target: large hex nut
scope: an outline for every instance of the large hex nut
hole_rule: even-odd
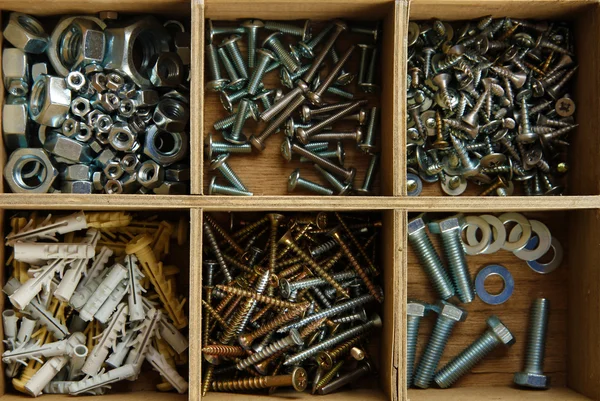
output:
[[[69,51],[62,51],[64,65],[68,66],[71,70],[80,68],[89,64],[101,64],[105,56],[106,46],[106,39],[102,27],[94,21],[87,18],[75,18],[72,22],[63,36],[61,46]]]
[[[92,153],[88,145],[67,137],[61,134],[51,133],[47,138],[44,144],[44,149],[56,156],[73,162],[84,163],[88,163],[93,160]]]
[[[71,106],[71,113],[76,116],[82,118],[86,116],[91,110],[91,106],[89,100],[83,97],[77,97],[72,101]]]
[[[9,93],[16,96],[25,96],[29,90],[29,80],[27,54],[23,50],[16,48],[4,48],[2,56],[2,66],[4,77],[4,85]]]
[[[173,165],[168,168],[165,172],[165,180],[170,181],[181,182],[190,180],[190,170],[189,166],[182,165],[178,163],[177,165]]]
[[[28,53],[41,54],[45,51],[48,45],[49,39],[40,22],[36,19],[28,15],[16,12],[10,13],[9,21],[3,33],[5,39],[15,47]]]
[[[8,150],[13,150],[19,148],[26,148],[28,145],[28,125],[29,127],[28,108],[26,99],[22,98],[13,98],[7,97],[2,112],[2,125],[4,142]]]
[[[93,183],[90,181],[79,180],[75,181],[64,181],[61,186],[61,192],[64,193],[85,194],[89,194],[93,193]]]
[[[187,66],[191,64],[191,35],[187,32],[176,32],[174,38],[174,43],[176,52],[180,57],[183,64]]]
[[[39,124],[54,127],[60,127],[66,118],[71,105],[71,92],[66,85],[65,79],[47,75],[43,75],[34,83],[30,97],[30,105],[29,109],[32,119]]]
[[[163,98],[158,104],[155,109],[153,116],[154,123],[161,129],[170,132],[181,132],[186,129],[189,119],[189,110],[187,105],[177,100],[170,98]]]
[[[78,71],[72,71],[67,75],[66,80],[67,86],[71,91],[79,92],[83,90],[86,86],[86,80],[84,74]]]
[[[156,87],[176,87],[180,85],[185,77],[184,76],[184,66],[181,59],[177,53],[169,52],[159,54],[154,60],[150,74],[150,82]]]
[[[116,122],[112,127],[108,137],[108,141],[113,148],[118,151],[130,151],[132,148],[136,140],[136,135],[132,133],[127,123],[123,122]]]
[[[60,176],[61,179],[67,181],[89,181],[91,174],[92,170],[89,164],[74,164],[72,165],[68,165],[61,169]]]
[[[106,165],[103,170],[105,175],[110,179],[118,180],[123,174],[125,172],[120,164],[119,160],[110,160]]]
[[[144,145],[144,154],[163,166],[168,166],[182,159],[187,155],[189,144],[189,139],[187,134],[182,132],[172,133],[158,129],[154,124],[147,129]]]
[[[158,54],[169,51],[170,35],[154,17],[147,16],[135,19],[130,24],[119,27],[113,27],[105,31],[108,44],[107,54],[104,63],[106,69],[115,70],[127,75],[134,83],[143,88],[151,88],[150,76],[151,62]]]
[[[149,188],[155,188],[161,185],[164,180],[164,168],[154,161],[150,160],[143,162],[138,170],[137,181],[143,186]]]
[[[134,100],[137,107],[141,108],[146,107],[151,107],[157,105],[159,101],[159,95],[157,91],[150,89],[144,89],[140,90],[136,90]]]
[[[40,193],[46,193],[51,189],[58,172],[47,153],[43,149],[35,148],[21,148],[14,151],[10,156],[4,170],[4,177],[13,193],[27,193],[31,192]],[[35,175],[28,174],[32,171],[37,171]]]

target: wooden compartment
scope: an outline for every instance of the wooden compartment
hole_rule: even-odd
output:
[[[600,34],[600,25],[598,21],[600,14],[600,4],[583,0],[573,0],[558,2],[543,0],[528,1],[522,0],[495,0],[480,2],[433,0],[412,0],[410,4],[409,21],[423,21],[438,18],[444,21],[457,21],[475,19],[490,15],[494,17],[506,17],[569,22],[574,33],[576,56],[579,66],[578,72],[571,82],[573,88],[570,92],[576,104],[575,121],[579,126],[569,135],[570,147],[568,151],[568,161],[570,169],[566,177],[566,195],[595,195],[600,193],[599,177],[600,173],[594,162],[599,144],[596,128],[600,122],[597,110],[600,105],[597,93],[600,76],[598,65],[599,51],[597,44]],[[401,138],[405,145],[406,119],[406,87],[406,79],[403,79],[400,89],[402,96]],[[442,190],[439,183],[424,184],[422,196],[448,196]],[[476,196],[485,188],[470,183],[462,196]],[[402,176],[406,177],[406,155],[402,155]],[[403,76],[406,77],[406,63],[403,57]],[[406,194],[406,189],[404,184],[402,194]],[[401,151],[405,152],[404,144]]]
[[[600,233],[598,222],[600,210],[544,211],[523,213],[527,218],[539,220],[548,226],[553,236],[557,238],[564,248],[564,258],[560,268],[547,275],[541,275],[532,271],[526,263],[505,250],[489,255],[468,256],[467,260],[473,280],[482,267],[492,264],[499,264],[507,268],[513,276],[515,283],[513,295],[506,303],[494,306],[483,303],[477,296],[471,304],[458,304],[469,312],[467,320],[456,325],[438,369],[443,366],[486,330],[485,319],[493,314],[498,316],[514,334],[517,343],[510,348],[495,350],[468,374],[464,376],[449,389],[437,389],[434,384],[428,390],[408,389],[406,400],[519,400],[525,397],[536,400],[556,399],[567,400],[600,399],[600,385],[594,377],[600,366],[600,361],[596,338],[599,333],[598,321],[597,270],[594,266],[600,249],[597,244]],[[550,313],[544,370],[552,381],[550,390],[540,392],[523,390],[513,385],[513,372],[522,371],[527,340],[529,309],[532,299],[543,297],[550,299]],[[435,302],[436,296],[409,243],[407,244],[406,297]],[[437,316],[433,314],[422,321],[418,343],[417,364]],[[486,281],[486,288],[491,294],[502,290],[502,282],[493,278]],[[441,258],[445,260],[440,245],[439,235],[430,235]],[[465,210],[464,214],[483,215]]]
[[[214,0],[205,2],[203,17],[221,25],[250,18],[258,18],[264,20],[295,20],[310,19],[313,23],[314,33],[319,32],[328,19],[341,18],[351,26],[357,24],[372,25],[377,21],[381,23],[382,35],[379,47],[379,67],[376,79],[382,88],[378,93],[367,96],[356,88],[356,80],[344,89],[355,93],[355,99],[369,99],[368,110],[375,105],[379,106],[380,118],[378,144],[381,149],[380,170],[373,187],[373,194],[392,196],[399,194],[396,184],[398,173],[394,153],[399,143],[397,133],[398,113],[396,93],[398,70],[399,27],[401,4],[391,1],[370,1],[362,0],[345,3],[324,3],[313,0],[306,2],[277,1],[258,2],[249,0],[237,1]],[[309,164],[298,162],[296,156],[294,161],[288,163],[282,158],[280,147],[283,136],[281,131],[271,136],[266,142],[266,148],[262,153],[253,148],[253,154],[231,155],[228,162],[244,184],[255,195],[287,195],[287,178],[294,169],[301,168],[301,172],[307,179],[326,184],[322,177]],[[211,133],[221,141],[221,136],[212,128],[215,122],[228,114],[221,104],[217,93],[207,92],[200,88],[196,95],[202,98],[203,114],[201,138],[205,139]],[[344,141],[346,156],[345,166],[357,168],[354,188],[360,188],[370,157],[357,149],[353,141]],[[373,42],[365,36],[344,32],[335,44],[339,54],[353,44]],[[265,88],[282,88],[286,94],[290,90],[282,87],[277,70],[265,75]],[[209,171],[209,161],[205,160],[203,167],[203,193],[208,195],[208,187],[211,177],[219,173]],[[258,124],[249,119],[243,129],[247,136],[260,133],[266,124]],[[347,71],[357,72],[360,52],[357,47],[347,64]],[[356,124],[335,123],[334,128],[353,129]],[[269,32],[262,29],[259,35],[258,47]],[[215,37],[214,44],[218,45],[223,35]],[[299,190],[291,196],[311,193]],[[328,96],[334,102],[347,100]],[[195,27],[203,35],[203,25]],[[206,77],[198,81],[204,84]],[[246,41],[241,41],[243,47]]]
[[[396,268],[398,260],[396,253],[388,251],[397,248],[399,239],[397,227],[400,227],[402,215],[399,211],[388,210],[372,213],[373,217],[381,220],[383,224],[380,230],[379,245],[378,266],[382,274],[379,278],[379,283],[382,287],[384,292],[384,301],[382,305],[372,304],[379,314],[383,322],[383,326],[372,333],[374,339],[369,346],[378,374],[369,374],[351,389],[347,387],[326,396],[327,399],[340,400],[397,400],[398,369],[400,358],[400,344],[397,338],[398,311],[397,307],[402,299],[399,282],[400,277]],[[203,399],[216,401],[231,400],[247,400],[270,399],[262,392],[249,393],[231,393],[209,392]],[[281,397],[299,399],[311,399],[319,396],[313,396],[307,391],[300,393],[283,388],[270,397]],[[234,213],[233,217],[255,215],[258,210],[252,209],[251,213],[242,212]],[[211,217],[228,219],[225,213],[210,212]],[[198,376],[191,377],[191,381],[201,383],[202,373],[197,371]],[[190,392],[190,398],[199,397],[199,390],[197,395]],[[195,226],[200,227],[202,223],[192,222]],[[196,311],[198,316],[202,315],[199,307]],[[366,216],[367,211],[356,212]],[[200,298],[200,288],[195,287]],[[199,352],[198,359],[203,359]]]

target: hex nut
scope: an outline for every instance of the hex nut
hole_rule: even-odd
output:
[[[168,132],[181,132],[186,129],[189,119],[189,110],[186,104],[170,98],[165,98],[160,101],[156,107],[153,116],[153,120],[157,127]]]
[[[149,188],[155,188],[162,184],[164,180],[164,168],[153,160],[149,160],[142,163],[138,171],[137,177],[137,181],[143,186]]]
[[[103,114],[98,117],[94,124],[94,127],[97,132],[97,133],[104,134],[108,134],[110,131],[113,125],[113,121],[111,117],[107,115]],[[106,137],[106,141],[108,141],[107,135]]]
[[[104,186],[104,189],[107,194],[119,194],[123,193],[123,188],[121,182],[118,180],[112,179],[108,179],[110,180],[107,180]]]
[[[88,163],[92,161],[93,157],[88,145],[80,142],[76,140],[57,133],[51,133],[47,138],[44,144],[44,149],[55,156],[60,157],[73,162]]]
[[[101,168],[104,169],[108,163],[110,161],[116,158],[116,153],[112,150],[108,148],[105,148],[105,149],[97,155],[93,162]]]
[[[95,139],[91,139],[91,135],[89,140],[88,138],[88,143],[92,151],[97,154],[103,151],[104,147],[99,141]],[[90,134],[91,132],[93,137],[93,134],[90,128]]]
[[[78,17],[73,19],[61,38],[60,46],[64,49],[68,49],[68,51],[60,51],[62,64],[72,70],[80,68],[89,64],[101,64],[104,60],[106,48],[106,38],[102,27],[92,19]]]
[[[91,106],[89,100],[81,96],[74,99],[71,104],[71,113],[77,117],[84,118],[91,110]]]
[[[81,142],[88,142],[93,136],[93,132],[92,130],[87,124],[83,123],[79,123],[79,132],[75,135],[74,139]],[[98,153],[95,149],[90,149],[96,153]],[[90,143],[90,148],[91,148],[91,144]]]
[[[136,111],[136,106],[134,101],[130,99],[121,99],[118,110],[120,116],[127,118],[133,117]]]
[[[170,34],[154,17],[146,16],[134,19],[130,24],[122,26],[116,26],[105,30],[108,46],[104,65],[106,69],[119,71],[127,76],[137,85],[142,88],[152,87],[149,78],[149,71],[145,67],[150,65],[151,60],[158,54],[169,51]],[[141,50],[137,55],[133,51],[134,47]]]
[[[37,148],[19,148],[12,153],[9,158],[4,170],[4,177],[13,193],[28,193],[32,192],[39,193],[45,193],[50,190],[55,179],[58,174],[58,171],[52,162],[49,156],[43,149]],[[29,174],[26,173],[40,167],[37,174],[26,179],[22,177]]]
[[[119,122],[114,124],[110,131],[108,138],[109,143],[115,150],[120,151],[130,151],[135,143],[136,137],[131,131],[127,123]]]
[[[183,65],[188,66],[191,62],[191,37],[189,33],[185,32],[176,32],[174,36],[174,43],[176,51],[182,61]]]
[[[67,181],[89,181],[92,170],[89,164],[74,164],[63,167],[60,172],[60,179]]]
[[[91,76],[90,81],[90,86],[98,93],[100,93],[106,90],[107,78],[105,74],[103,73],[96,73]]]
[[[66,84],[65,79],[53,76],[43,75],[34,83],[30,97],[30,105],[29,109],[32,119],[39,124],[54,127],[59,127],[65,120],[71,104],[71,93]]]
[[[136,91],[135,100],[137,107],[143,108],[144,107],[151,107],[157,105],[160,99],[157,91],[150,89],[142,89]]]
[[[109,90],[114,91],[118,91],[123,87],[125,82],[123,77],[118,74],[113,72],[114,73],[110,73],[105,77],[107,78],[106,87]]]
[[[153,189],[154,193],[160,195],[183,195],[188,192],[187,185],[181,182],[176,182],[164,181],[161,185]]]
[[[2,66],[4,78],[4,85],[9,93],[16,96],[25,96],[29,90],[29,83],[28,62],[26,53],[22,50],[17,48],[4,48],[2,55]]]
[[[94,107],[98,107],[107,113],[111,113],[119,108],[120,100],[116,94],[109,92],[101,93],[96,95],[96,99],[92,102]]]
[[[190,170],[189,166],[182,165],[178,163],[177,165],[173,165],[166,169],[165,174],[165,180],[169,181],[182,182],[190,180]]]
[[[107,162],[103,170],[107,178],[116,180],[120,178],[123,174],[124,173],[123,169],[120,164],[120,162],[118,159],[114,159]]]
[[[104,176],[103,172],[99,171],[95,171],[92,175],[92,181],[94,190],[99,191],[103,190],[106,181],[106,177]]]
[[[130,174],[124,174],[122,178],[120,180],[122,186],[123,192],[124,193],[128,194],[137,192],[142,186],[139,183],[137,179],[137,172],[134,172]]]
[[[129,174],[136,172],[140,164],[140,161],[135,153],[128,153],[121,157],[120,163],[124,171]]]
[[[152,125],[147,129],[144,145],[144,154],[163,166],[168,166],[182,159],[186,156],[189,145],[189,139],[187,134],[182,132],[176,133],[170,133],[166,131],[161,131],[156,125]]]
[[[100,117],[104,115],[100,110],[95,109],[91,111],[86,115],[87,123],[89,126],[94,127],[97,121]]]
[[[86,81],[85,77],[81,72],[77,71],[71,71],[66,78],[67,88],[73,91],[78,92],[84,89],[86,85]]]
[[[137,92],[136,86],[131,84],[127,83],[126,83],[117,91],[117,95],[118,95],[120,99],[135,99]]]
[[[31,67],[31,77],[32,81],[34,81],[38,79],[41,75],[47,75],[49,70],[48,69],[48,64],[45,62],[37,62],[39,63],[34,63]],[[3,56],[3,62],[5,58]],[[6,70],[3,67],[4,71]]]
[[[79,122],[73,118],[68,118],[63,122],[62,127],[62,134],[68,137],[72,137],[76,136],[79,132]]]
[[[5,145],[8,150],[13,150],[19,148],[24,148],[28,147],[28,132],[29,123],[28,106],[24,98],[15,98],[13,99],[7,98],[3,106],[2,115],[2,133]]]
[[[184,76],[184,66],[181,59],[177,53],[169,52],[165,52],[156,56],[150,71],[150,82],[156,87],[177,87],[182,83]]]
[[[91,181],[77,180],[79,181],[63,181],[61,187],[61,192],[64,193],[85,194],[89,194],[93,193],[93,185]]]
[[[8,23],[3,33],[4,38],[15,47],[28,53],[41,54],[48,48],[49,38],[40,22],[31,16],[13,11],[10,15]]]
[[[190,98],[189,93],[184,93],[178,90],[174,89],[164,93],[161,98],[170,98],[178,100],[182,102],[187,105],[191,104],[190,103]]]

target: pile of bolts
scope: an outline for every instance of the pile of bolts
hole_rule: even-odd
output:
[[[375,83],[377,72],[378,48],[381,31],[378,24],[372,27],[351,26],[338,19],[323,24],[319,32],[313,35],[313,24],[309,19],[299,24],[251,19],[236,25],[228,24],[215,25],[211,20],[207,21],[206,39],[207,90],[218,92],[223,106],[230,115],[214,123],[214,129],[221,132],[223,141],[219,141],[210,134],[206,137],[206,153],[211,171],[219,171],[228,184],[217,183],[214,176],[210,182],[209,194],[218,194],[252,196],[251,192],[228,164],[228,158],[233,154],[250,154],[253,150],[261,152],[266,148],[268,138],[280,131],[285,135],[280,149],[284,159],[290,163],[294,155],[300,155],[300,162],[311,162],[322,178],[322,184],[300,177],[300,169],[294,170],[288,179],[288,191],[301,190],[323,195],[371,194],[379,162],[379,152],[377,144],[379,112],[377,105],[367,106],[374,101],[355,99],[354,87],[365,95],[376,92],[378,87]],[[369,165],[360,187],[355,185],[356,168],[344,166],[345,152],[341,141],[350,141],[369,158]],[[347,70],[348,60],[356,48],[360,47],[360,61],[357,72]],[[270,72],[279,72],[281,88],[269,88],[264,81]],[[338,39],[346,36],[366,43],[340,45]],[[333,128],[336,122],[351,122],[353,129]],[[248,51],[246,57],[241,53],[244,48]],[[249,131],[256,133],[247,137]],[[218,37],[220,44],[215,46]],[[224,76],[221,67],[227,72]],[[322,70],[326,77],[321,78]]]
[[[425,213],[408,220],[408,238],[412,249],[418,257],[421,266],[429,278],[439,301],[433,304],[410,298],[407,304],[407,387],[429,388],[434,381],[440,388],[449,388],[499,346],[511,347],[517,341],[510,329],[495,315],[490,315],[486,321],[488,329],[478,338],[441,368],[438,367],[456,324],[467,319],[468,313],[466,306],[474,301],[476,295],[486,305],[499,305],[509,300],[515,287],[515,283],[508,269],[500,265],[489,265],[481,269],[473,285],[465,255],[493,253],[501,249],[512,252],[517,257],[527,262],[532,270],[540,274],[547,274],[556,269],[562,260],[562,249],[544,224],[536,220],[529,220],[519,213],[505,213],[498,217],[487,215],[466,217],[460,214],[433,221]],[[549,389],[550,379],[543,373],[543,367],[550,306],[549,299],[537,298],[532,301],[530,313],[529,330],[524,371],[514,373],[514,383],[522,388]],[[427,344],[424,348],[419,362],[415,365],[420,321],[432,311],[438,315]],[[483,239],[477,244],[462,241],[460,232],[469,225],[483,232]],[[504,282],[504,289],[498,294],[492,295],[485,288],[485,279],[495,275],[500,276]],[[427,229],[433,234],[439,234],[448,268],[447,272],[430,238]],[[556,252],[553,261],[546,264],[534,263],[551,248]],[[503,226],[507,223],[516,223],[508,236]],[[466,305],[462,307],[448,301],[455,296]],[[486,226],[488,221],[494,228],[494,237],[490,236],[491,228]]]
[[[3,107],[3,136],[5,147],[10,155],[3,174],[12,193],[57,192],[85,194],[95,193],[180,194],[189,193],[188,151],[190,36],[182,22],[171,20],[161,23],[151,16],[121,18],[116,12],[103,12],[96,16],[71,16],[62,18],[47,33],[42,22],[29,15],[13,12],[9,17],[2,36],[12,47],[5,47],[2,56],[3,79],[7,94]]]
[[[5,242],[13,251],[7,262],[11,275],[3,289],[13,307],[3,310],[4,341],[6,350],[2,355],[6,377],[11,380],[15,390],[34,396],[42,394],[100,395],[106,393],[113,383],[123,380],[135,381],[143,373],[144,360],[161,375],[163,381],[155,386],[159,391],[187,392],[188,382],[177,372],[177,365],[187,366],[188,338],[181,330],[187,328],[188,322],[184,307],[187,299],[178,295],[176,280],[179,270],[177,266],[163,264],[173,245],[186,244],[187,221],[172,222],[153,218],[142,220],[123,212],[78,212],[67,216],[38,216],[35,212],[26,217],[18,214],[10,219],[12,229]]]
[[[203,326],[202,351],[204,359],[202,393],[210,391],[242,391],[268,389],[270,394],[280,387],[292,387],[297,391],[304,391],[310,383],[313,393],[328,394],[359,379],[375,369],[367,346],[371,333],[383,324],[377,312],[366,312],[371,308],[377,308],[383,300],[383,290],[375,283],[380,275],[374,256],[380,223],[361,216],[319,213],[288,215],[270,213],[254,219],[235,221],[235,226],[244,223],[238,230],[226,229],[219,216],[205,215],[203,226],[209,259],[203,262]]]
[[[436,20],[428,22],[410,22],[408,35],[407,136],[408,194],[417,197],[421,192],[423,183],[439,182],[444,193],[454,196],[464,193],[469,182],[486,187],[480,195],[511,196],[515,190],[515,182],[521,182],[523,195],[560,195],[565,191],[559,180],[567,171],[568,134],[577,127],[573,117],[576,106],[569,93],[569,84],[578,68],[574,55],[573,34],[567,24],[506,18],[485,17],[478,21],[453,23]]]

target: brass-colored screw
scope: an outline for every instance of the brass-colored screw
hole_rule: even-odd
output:
[[[273,273],[275,270],[277,258],[277,230],[281,221],[286,217],[282,215],[275,213],[271,213],[266,216],[269,218],[271,231],[269,239],[270,254],[269,255],[269,268]]]
[[[300,392],[305,390],[308,382],[306,371],[300,367],[295,367],[290,375],[265,376],[259,377],[247,378],[238,380],[224,381],[213,381],[211,386],[213,391],[228,391],[253,390],[262,389],[270,387],[282,387],[293,386],[295,390]]]
[[[335,364],[319,381],[316,386],[317,391],[324,386],[330,382],[337,374],[341,368],[344,364],[345,360],[341,360]]]
[[[210,363],[206,369],[202,386],[202,396],[206,396],[211,384],[215,367],[215,366],[211,364]]]
[[[316,358],[317,363],[323,368],[327,370],[332,369],[336,361],[347,354],[355,345],[365,338],[365,335],[361,335],[353,338],[345,342],[340,344],[333,349],[328,351],[324,351],[318,354]]]
[[[282,314],[279,315],[274,319],[265,324],[258,329],[253,332],[244,334],[239,337],[238,341],[241,346],[248,349],[254,340],[263,336],[279,327],[284,324],[293,320],[302,315],[305,309],[306,308],[301,308],[295,307]],[[305,304],[307,308],[309,304]]]
[[[305,304],[300,304],[281,300],[254,292],[226,285],[216,285],[215,288],[239,296],[247,297],[251,299],[255,300],[259,302],[269,304],[279,308],[297,308],[304,309],[309,305]]]
[[[206,301],[202,299],[202,303],[203,307],[208,314],[220,324],[222,328],[227,329],[229,326],[225,320],[222,317],[219,312],[212,308],[210,304]]]
[[[241,357],[247,355],[247,351],[242,348],[241,346],[225,345],[212,344],[206,346],[202,348],[202,352],[209,355],[229,357]]]
[[[359,242],[342,217],[339,212],[335,212],[336,217],[344,230],[346,234],[351,241],[358,250],[365,260],[372,274],[377,275],[379,274],[379,271],[377,270],[369,256],[368,256],[364,247]]]
[[[226,231],[212,218],[208,215],[205,215],[204,218],[205,221],[212,226],[212,227],[238,254],[244,253],[244,250],[236,243],[234,239],[230,237]]]

